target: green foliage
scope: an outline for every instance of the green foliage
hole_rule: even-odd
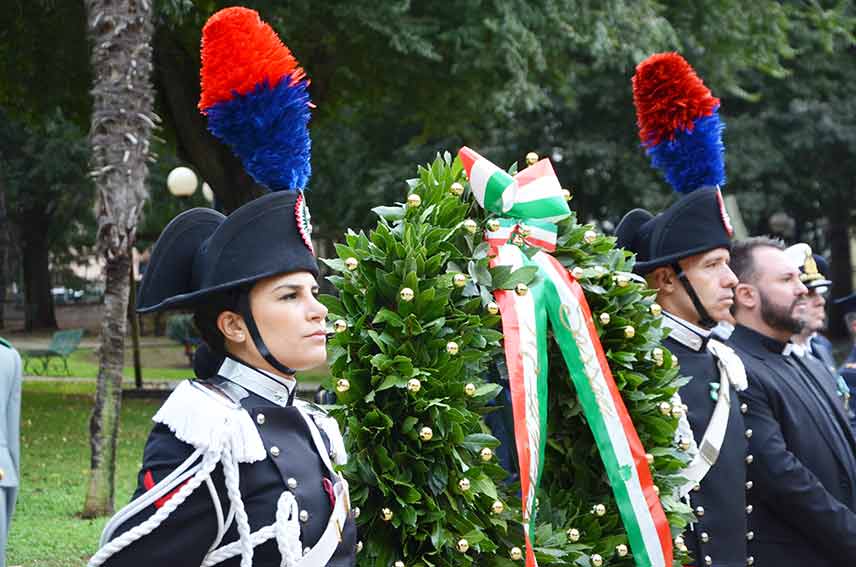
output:
[[[10,565],[57,567],[84,567],[88,557],[95,552],[101,531],[108,518],[84,520],[79,517],[80,504],[85,495],[85,479],[90,463],[88,424],[96,384],[32,382],[25,382],[22,395],[21,436],[22,467],[19,497],[8,540],[6,562]],[[117,447],[117,502],[121,505],[129,501],[135,487],[142,447],[151,428],[151,415],[156,411],[159,401],[133,399],[123,401],[121,433]]]
[[[487,259],[476,237],[463,227],[471,205],[448,192],[452,183],[464,181],[461,165],[446,154],[409,181],[410,195],[422,197],[420,206],[400,205],[375,209],[381,220],[369,234],[349,232],[345,244],[336,245],[339,258],[325,262],[341,274],[329,278],[340,292],[339,298],[324,297],[331,319],[345,320],[348,329],[332,338],[331,389],[336,388],[339,404],[333,412],[345,428],[350,460],[344,471],[351,484],[351,498],[362,510],[357,522],[366,544],[359,558],[363,565],[387,565],[400,558],[407,564],[440,565],[484,564],[481,558],[508,554],[504,542],[510,511],[492,514],[492,505],[507,498],[500,483],[506,472],[491,460],[483,460],[481,451],[495,447],[499,442],[486,432],[479,418],[500,388],[481,379],[490,360],[497,355],[501,334],[495,330],[500,318],[485,311]],[[462,286],[453,281],[465,271],[475,275]],[[462,554],[457,548],[460,539],[466,539],[471,551]],[[360,262],[352,271],[345,266],[351,257]],[[393,511],[391,521],[383,520],[383,508]],[[433,436],[426,440],[424,427],[430,427]]]
[[[671,495],[682,482],[680,471],[690,461],[673,443],[678,414],[663,415],[660,403],[670,403],[672,396],[686,380],[678,376],[677,361],[660,345],[664,334],[657,315],[652,313],[656,291],[628,276],[632,269],[633,258],[621,249],[614,248],[614,239],[600,235],[588,242],[584,235],[594,227],[580,225],[572,218],[560,225],[559,245],[553,255],[564,265],[574,271],[582,286],[613,376],[644,448],[654,458],[651,467],[655,485],[660,489],[661,501],[675,536],[691,520],[690,509]],[[549,362],[550,366],[549,433],[541,491],[539,495],[541,506],[539,520],[548,524],[538,528],[552,534],[557,546],[567,553],[560,564],[570,564],[596,553],[607,559],[608,566],[634,566],[632,553],[622,558],[615,553],[617,544],[629,545],[594,439],[557,345],[551,340]],[[577,542],[570,542],[565,532],[573,528],[582,536]],[[606,506],[606,515],[598,516],[591,511],[597,503]],[[686,564],[687,557],[675,551],[675,566]],[[633,327],[633,336],[628,338],[625,330]]]
[[[418,179],[408,181],[409,202],[417,194],[420,202],[375,208],[379,225],[368,233],[350,231],[336,250],[339,258],[324,261],[338,274],[330,277],[340,296],[323,298],[332,319],[338,319],[340,332],[331,340],[332,358],[330,388],[338,388],[338,404],[333,412],[345,428],[350,460],[345,470],[351,484],[352,498],[363,510],[358,520],[366,545],[359,562],[365,565],[386,565],[400,558],[408,565],[506,564],[510,547],[523,545],[520,528],[519,487],[496,483],[505,475],[494,465],[477,462],[480,449],[496,445],[477,421],[500,387],[482,381],[488,361],[500,356],[498,318],[485,310],[493,290],[533,282],[533,269],[489,268],[488,246],[479,240],[488,217],[470,198],[449,192],[452,182],[464,182],[460,164],[446,154],[420,170]],[[608,361],[643,444],[653,459],[652,468],[672,530],[679,534],[690,515],[687,507],[669,495],[682,481],[678,475],[688,458],[672,445],[678,418],[660,411],[681,384],[675,360],[658,346],[664,334],[652,309],[654,291],[628,278],[633,261],[606,236],[591,237],[592,226],[578,224],[574,216],[560,223],[556,258],[576,275],[584,288]],[[628,544],[598,451],[555,343],[550,352],[549,436],[536,533],[536,555],[540,565],[585,565],[594,552],[608,559],[610,565],[632,565],[632,556],[613,558],[617,544]],[[501,517],[489,515],[490,503],[497,498],[506,504]],[[430,442],[419,441],[418,430],[427,424],[435,431]],[[463,475],[473,481],[471,491],[462,494],[456,483]],[[461,536],[471,545],[466,555],[454,549]],[[445,347],[450,339],[460,345],[457,355],[449,355]],[[590,513],[594,504],[605,504],[607,512],[602,517]],[[567,529],[579,529],[582,539],[570,542]],[[402,300],[401,289],[412,288],[413,301]],[[382,508],[393,510],[392,522],[382,520]],[[476,385],[474,397],[466,397],[464,384]],[[414,393],[407,388],[413,377],[422,387]],[[454,285],[455,274],[468,276],[459,288]],[[632,326],[635,334],[628,339],[625,328]],[[677,553],[676,565],[687,558]]]
[[[94,220],[92,209],[94,187],[87,173],[89,150],[85,132],[56,108],[33,125],[0,110],[0,182],[6,192],[9,217],[26,238],[28,231],[37,231],[42,236],[46,235],[49,246],[58,259],[69,259],[75,251],[80,252],[92,241]]]

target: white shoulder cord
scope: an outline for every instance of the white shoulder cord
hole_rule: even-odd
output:
[[[99,567],[109,558],[139,539],[149,534],[164,522],[170,514],[187,499],[190,494],[204,482],[208,481],[218,462],[223,462],[225,482],[231,506],[230,517],[234,514],[237,520],[239,537],[237,551],[230,556],[241,554],[241,567],[252,567],[253,547],[247,515],[239,492],[239,469],[235,458],[227,441],[224,447],[214,450],[206,451],[201,464],[191,480],[186,484],[153,515],[144,522],[103,546],[89,561],[88,567]],[[222,540],[222,534],[225,530],[222,521],[222,510],[220,510],[218,521],[218,538]]]
[[[153,515],[144,522],[135,527],[103,546],[88,562],[88,567],[99,567],[108,559],[135,541],[149,534],[156,528],[211,474],[220,459],[220,451],[209,451],[205,454],[200,468],[189,482],[180,488],[178,492],[171,498]]]

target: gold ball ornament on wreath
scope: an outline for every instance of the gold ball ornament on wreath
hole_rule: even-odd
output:
[[[457,550],[461,553],[466,553],[469,549],[469,544],[467,540],[463,538],[457,542]]]
[[[584,270],[580,267],[574,267],[571,272],[575,279],[579,280],[580,279],[584,276]]]
[[[450,193],[454,195],[459,197],[463,194],[464,190],[464,185],[459,182],[453,182],[450,187]]]
[[[409,287],[405,287],[400,290],[399,294],[402,301],[409,302],[413,300],[415,295],[413,290]]]
[[[624,557],[628,555],[628,547],[624,544],[618,544],[616,547],[616,553],[617,553],[619,557]]]
[[[610,314],[606,312],[602,312],[599,316],[599,320],[602,325],[607,325],[611,322],[611,318]]]
[[[348,327],[347,322],[343,319],[337,319],[333,324],[333,329],[335,333],[342,333],[346,331]]]
[[[497,500],[492,503],[491,508],[491,512],[496,515],[501,514],[504,510],[504,505],[501,501]]]
[[[403,561],[399,560],[394,563],[394,567],[405,567],[405,565]]]
[[[480,454],[482,461],[487,462],[491,460],[493,456],[493,452],[490,448],[486,447],[481,449]]]
[[[475,385],[471,383],[467,383],[464,387],[464,391],[466,395],[471,397],[475,395],[477,389]]]
[[[569,541],[573,543],[578,542],[581,536],[579,530],[575,528],[570,528],[567,532],[567,536]]]
[[[446,345],[446,349],[447,353],[453,356],[458,354],[459,352],[459,346],[456,342],[452,341],[449,341]]]
[[[529,166],[533,165],[538,162],[539,158],[538,154],[534,152],[528,152],[526,155],[526,164]]]
[[[421,440],[425,442],[430,441],[433,437],[433,430],[429,427],[426,426],[421,428],[419,435]]]
[[[662,312],[662,307],[657,303],[652,303],[649,309],[651,314],[656,317],[657,317],[661,316]]]
[[[344,378],[337,380],[336,387],[337,392],[342,393],[347,392],[350,388],[350,384],[348,380]]]
[[[653,464],[655,459],[653,454],[649,453],[646,453],[645,457],[648,464],[651,465]]]
[[[467,283],[467,279],[468,279],[466,275],[462,273],[458,273],[453,276],[453,280],[454,286],[460,288],[464,287]]]
[[[470,480],[466,478],[463,478],[459,480],[458,485],[460,490],[465,492],[469,490],[471,486]]]
[[[421,390],[421,380],[414,378],[407,381],[407,388],[409,392],[416,393]]]
[[[593,506],[592,511],[595,515],[602,517],[606,514],[606,507],[604,504],[600,503]]]
[[[562,189],[562,194],[565,201],[568,201],[572,200],[572,195],[570,190],[566,189]]]
[[[601,567],[603,564],[603,558],[598,554],[593,554],[591,557],[591,563],[593,567]]]
[[[491,219],[487,221],[486,225],[489,231],[494,232],[498,231],[500,228],[500,222],[496,219]]]
[[[359,261],[354,257],[347,257],[344,263],[347,269],[347,270],[352,271],[356,270],[359,264]]]
[[[492,315],[497,315],[499,312],[499,305],[495,302],[491,301],[486,305],[486,309],[489,314]]]
[[[415,208],[420,206],[422,202],[421,197],[416,193],[408,195],[407,200],[407,206],[410,208]]]
[[[618,275],[616,278],[616,284],[620,287],[625,287],[629,284],[630,280],[627,276],[623,275]]]
[[[515,293],[519,296],[524,296],[528,293],[529,289],[527,285],[523,283],[520,283],[515,286]]]
[[[629,325],[624,328],[624,333],[625,337],[629,339],[635,337],[635,332],[636,334],[635,328]]]
[[[521,548],[515,546],[510,549],[509,555],[511,559],[516,561],[522,559],[523,555]]]
[[[393,511],[390,509],[385,507],[381,511],[381,516],[383,520],[387,522],[391,521],[394,515]]]
[[[662,415],[666,416],[670,416],[671,414],[672,407],[670,403],[664,401],[659,404],[659,410]]]
[[[478,230],[478,226],[477,222],[469,218],[463,221],[462,226],[467,232],[471,234],[475,234]]]
[[[595,231],[591,230],[587,230],[584,234],[583,239],[587,244],[592,244],[597,238],[597,234]]]
[[[671,410],[671,414],[673,418],[680,418],[684,413],[684,408],[680,405],[677,404],[673,406]]]

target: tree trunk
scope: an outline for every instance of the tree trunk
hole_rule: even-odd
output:
[[[197,53],[190,54],[181,45],[166,26],[161,26],[155,34],[154,56],[157,62],[156,70],[158,86],[163,95],[169,120],[173,124],[181,156],[190,162],[215,193],[218,205],[227,213],[266,192],[245,171],[241,163],[232,151],[208,132],[206,120],[197,107],[200,95],[199,76],[200,72]]]
[[[152,108],[154,95],[151,83],[153,18],[151,0],[86,0],[88,28],[92,49],[93,89],[93,112],[90,132],[93,166],[92,174],[97,190],[98,251],[106,259],[106,284],[97,391],[90,423],[92,457],[89,484],[83,512],[84,518],[109,514],[113,511],[115,458],[121,403],[121,391],[131,258],[129,252],[134,240],[137,223],[146,195],[147,160],[149,155],[149,141],[154,124]]]
[[[25,308],[25,328],[27,332],[37,329],[57,329],[51,289],[52,285],[49,268],[49,246],[46,231],[39,229],[44,225],[40,223],[28,223],[28,227],[21,234],[22,261],[24,276]]]
[[[90,518],[114,513],[114,482],[116,454],[122,395],[122,374],[124,363],[124,340],[126,328],[126,315],[129,281],[130,257],[126,254],[109,260],[106,269],[106,290],[104,300],[104,311],[101,329],[102,343],[100,349],[100,364],[94,408],[90,420],[90,438],[91,458],[89,483],[82,517]]]
[[[852,268],[850,250],[850,236],[849,232],[850,210],[849,199],[841,195],[840,202],[835,202],[828,208],[829,216],[830,267],[831,273],[826,275],[833,282],[831,297],[836,298],[844,296],[852,292]],[[828,329],[830,336],[843,338],[847,337],[847,331],[843,322],[844,311],[839,305],[831,304],[829,312],[829,322]]]

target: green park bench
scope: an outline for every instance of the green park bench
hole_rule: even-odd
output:
[[[84,333],[84,329],[72,329],[68,330],[58,331],[53,334],[50,344],[46,349],[29,349],[23,351],[24,361],[24,372],[26,373],[31,362],[35,360],[40,360],[42,365],[41,374],[47,374],[51,360],[57,358],[62,361],[65,373],[68,377],[70,373],[67,363],[67,359],[78,347]],[[39,374],[38,370],[34,370],[35,374]]]

